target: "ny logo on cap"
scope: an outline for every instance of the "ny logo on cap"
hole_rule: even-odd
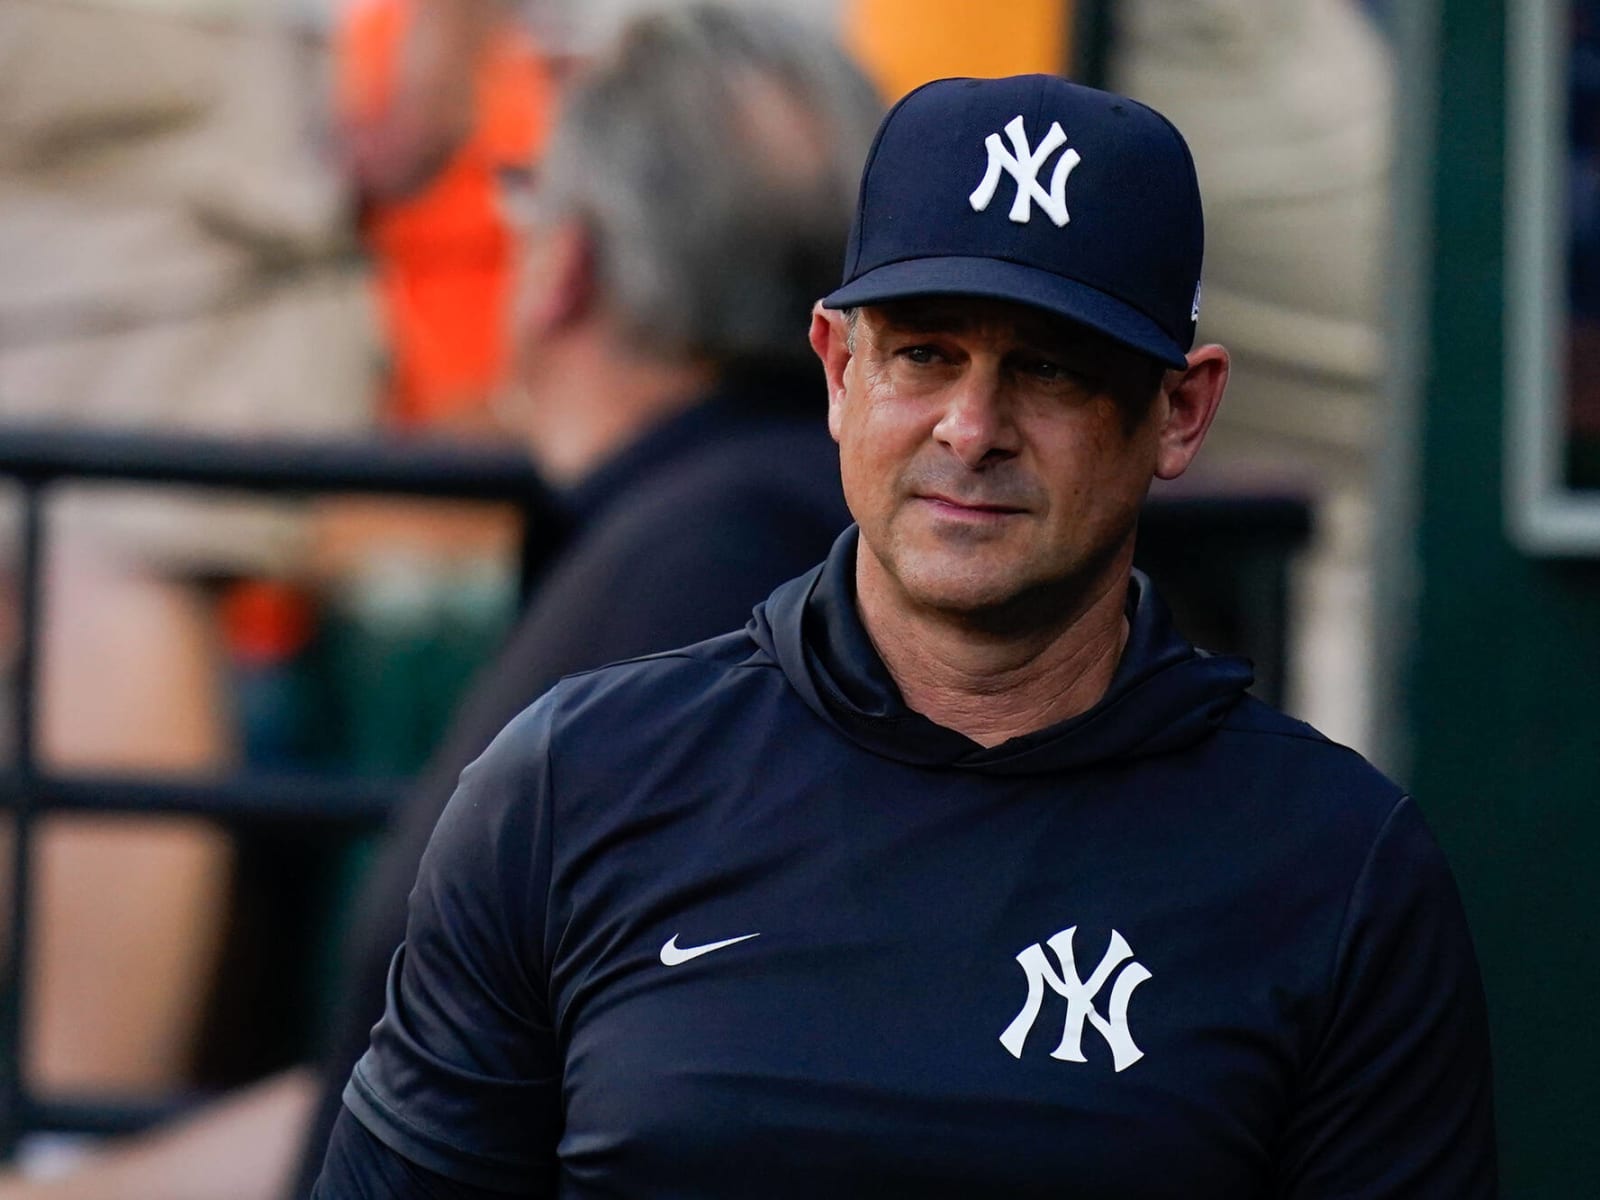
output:
[[[1016,193],[1008,215],[1011,222],[1026,223],[1031,219],[1031,202],[1037,201],[1058,228],[1069,222],[1065,198],[1065,187],[1068,176],[1081,160],[1077,150],[1068,149],[1058,159],[1052,174],[1048,194],[1039,184],[1037,174],[1051,154],[1068,139],[1057,121],[1053,123],[1037,150],[1029,148],[1022,115],[1017,115],[1004,128],[1013,148],[1008,152],[997,133],[990,133],[984,142],[989,156],[983,180],[969,197],[970,206],[979,213],[986,210],[998,187],[1002,170],[1010,173],[1016,183]]]

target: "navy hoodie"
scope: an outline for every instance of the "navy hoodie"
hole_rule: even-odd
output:
[[[1248,697],[1248,664],[1196,651],[1176,634],[1149,582],[1136,574],[1129,590],[1130,639],[1107,696],[1082,716],[987,749],[908,710],[855,614],[852,530],[819,569],[778,589],[742,633],[567,679],[515,721],[464,776],[422,863],[384,1017],[345,1094],[356,1134],[425,1173],[474,1187],[558,1197],[1451,1197],[1494,1195],[1494,1155],[1484,1012],[1472,950],[1450,874],[1411,801],[1358,756]]]

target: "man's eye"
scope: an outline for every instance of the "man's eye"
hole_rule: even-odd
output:
[[[1092,386],[1093,382],[1085,373],[1057,360],[1041,358],[1032,360],[1023,364],[1023,369],[1036,378],[1051,383],[1069,382],[1086,386]]]
[[[904,348],[899,351],[899,356],[916,365],[929,365],[937,361],[939,357],[938,351],[934,347],[927,345],[915,345]]]

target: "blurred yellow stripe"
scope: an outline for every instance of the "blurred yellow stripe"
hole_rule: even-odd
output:
[[[999,76],[1032,72],[1064,73],[1070,61],[1073,0],[846,0],[843,13],[844,38],[887,99],[893,100],[927,80],[951,76]]]

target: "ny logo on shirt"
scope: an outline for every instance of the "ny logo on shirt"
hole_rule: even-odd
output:
[[[1054,970],[1041,946],[1035,942],[1015,957],[1026,973],[1028,995],[1021,1010],[998,1040],[1014,1058],[1020,1058],[1026,1040],[1042,1009],[1045,985],[1068,1002],[1062,1038],[1050,1057],[1063,1061],[1086,1062],[1080,1043],[1086,1020],[1104,1039],[1112,1051],[1115,1072],[1120,1072],[1144,1056],[1128,1030],[1127,1011],[1132,992],[1152,975],[1138,960],[1130,963],[1118,974],[1109,999],[1107,1015],[1102,1016],[1095,1006],[1096,998],[1120,966],[1133,954],[1122,934],[1113,930],[1105,955],[1086,980],[1080,978],[1075,963],[1073,943],[1075,925],[1057,933],[1046,940],[1060,967]]]
[[[1040,186],[1037,175],[1049,156],[1067,140],[1058,122],[1054,121],[1038,149],[1030,149],[1025,132],[1023,118],[1019,114],[1004,127],[1013,149],[1008,152],[997,133],[988,134],[985,143],[988,155],[986,171],[979,185],[968,197],[973,211],[984,212],[995,195],[1003,169],[1011,175],[1017,187],[1008,216],[1013,223],[1027,223],[1031,217],[1031,201],[1037,201],[1058,228],[1070,221],[1065,198],[1065,188],[1068,177],[1081,160],[1077,150],[1069,149],[1060,156],[1053,171],[1048,193]]]

